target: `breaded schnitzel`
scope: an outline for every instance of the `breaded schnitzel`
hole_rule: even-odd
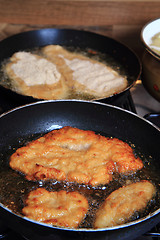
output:
[[[16,91],[22,94],[31,96],[35,98],[46,99],[58,99],[65,98],[68,93],[68,88],[66,85],[64,78],[60,72],[57,66],[52,62],[38,55],[27,52],[21,51],[23,52],[17,52],[10,58],[10,62],[5,65],[4,68],[5,72],[12,81],[12,85]]]
[[[38,99],[68,99],[73,98],[88,99],[104,98],[125,90],[128,84],[127,77],[119,74],[118,71],[110,67],[104,62],[88,57],[83,53],[72,52],[59,45],[48,45],[35,52],[21,51],[14,53],[8,61],[3,64],[3,71],[5,76],[10,79],[12,90],[13,90],[21,94],[31,96]]]
[[[112,175],[116,172],[125,174],[136,171],[143,168],[142,160],[134,156],[132,148],[126,143],[116,138],[108,138],[94,133],[93,131],[81,130],[77,128],[69,127],[64,127],[60,129],[52,131],[40,138],[31,142],[25,146],[18,149],[12,155],[10,158],[10,165],[13,169],[21,172],[25,174],[28,180],[43,180],[54,179],[60,181],[64,181],[88,184],[94,186],[109,183],[112,179]]]
[[[147,205],[148,202],[152,199],[156,192],[156,190],[152,183],[148,181],[143,181],[139,182],[133,183],[132,184],[122,187],[117,190],[116,190],[110,194],[102,205],[98,210],[96,214],[96,218],[94,226],[96,228],[103,228],[110,227],[122,224],[124,223],[132,217],[134,213],[140,211],[144,210]]]
[[[88,210],[88,202],[86,198],[82,195],[77,192],[67,192],[62,190],[58,192],[50,192],[43,188],[38,188],[30,193],[26,201],[26,205],[22,210],[23,214],[29,218],[30,218],[37,221],[42,222],[49,224],[63,227],[76,228],[77,228],[80,223],[84,218]]]
[[[106,97],[110,96],[116,93],[124,90],[127,86],[127,81],[126,77],[122,76],[116,71],[110,67],[103,63],[92,58],[90,58],[85,55],[75,52],[71,52],[59,45],[48,45],[42,48],[43,55],[58,66],[62,74],[67,81],[68,86],[69,86],[78,92],[85,93],[95,96],[95,98]]]

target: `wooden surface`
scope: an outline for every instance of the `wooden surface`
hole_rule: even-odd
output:
[[[3,22],[19,24],[47,24],[70,25],[95,26],[118,25],[128,25],[143,24],[147,21],[153,18],[158,18],[160,15],[160,1],[64,1],[42,0],[0,0],[0,22]]]
[[[144,49],[140,40],[140,35],[142,27],[148,22],[156,18],[160,18],[160,0],[151,1],[149,0],[128,0],[124,1],[118,0],[106,0],[102,1],[96,0],[90,0],[86,1],[82,0],[77,1],[61,0],[57,1],[51,0],[0,0],[0,40],[17,33],[25,31],[49,27],[58,28],[68,28],[92,31],[103,35],[111,37],[123,43],[135,51],[141,60]],[[159,102],[152,98],[145,90],[140,81],[138,83],[131,91],[137,111],[141,116],[145,115],[144,110],[148,105],[149,109],[148,112],[153,110],[159,112],[160,108]],[[143,109],[143,103],[145,107]]]
[[[141,57],[143,49],[140,39],[140,32],[145,23],[154,19],[160,17],[160,0],[152,1],[145,0],[141,1],[130,1],[132,0],[124,1],[117,0],[109,1],[98,1],[93,0],[85,1],[82,0],[78,1],[70,1],[66,0],[62,1],[46,0],[0,0],[0,40],[1,40],[13,34],[28,30],[49,27],[78,29],[87,30],[109,36],[125,44],[131,48]]]

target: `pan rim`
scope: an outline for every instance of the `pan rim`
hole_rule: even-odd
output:
[[[130,111],[122,108],[118,106],[113,105],[108,103],[99,102],[95,100],[91,101],[87,100],[75,99],[59,99],[55,100],[42,100],[30,103],[24,104],[20,106],[16,107],[5,112],[0,114],[0,118],[1,118],[6,115],[11,113],[12,112],[20,110],[20,109],[30,107],[34,105],[46,104],[48,103],[65,102],[78,102],[92,104],[107,106],[107,107],[120,110],[120,111],[125,112],[131,115],[133,115],[141,120],[146,122],[150,125],[155,128],[159,131],[160,131],[160,128],[158,127],[153,123],[141,116],[136,113]]]
[[[134,226],[138,224],[148,220],[153,217],[159,214],[160,212],[160,208],[144,217],[137,220],[136,220],[126,223],[120,225],[112,226],[114,227],[98,228],[97,229],[91,228],[71,228],[55,226],[34,220],[22,215],[18,214],[17,214],[13,212],[8,208],[1,203],[0,204],[0,208],[4,208],[2,209],[17,217],[24,220],[25,221],[38,225],[51,229],[55,229],[60,230],[74,232],[88,232],[92,233],[97,232],[110,231],[117,230],[125,228],[132,226]]]

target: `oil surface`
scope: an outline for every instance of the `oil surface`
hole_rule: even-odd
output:
[[[97,209],[103,202],[108,195],[115,190],[122,186],[135,182],[142,180],[149,180],[156,186],[157,190],[157,194],[155,198],[150,202],[144,211],[139,213],[135,213],[135,214],[130,221],[143,217],[159,208],[160,208],[160,201],[159,190],[160,177],[158,173],[158,169],[155,169],[154,165],[151,157],[145,157],[138,149],[138,153],[134,145],[130,143],[128,143],[133,149],[136,155],[142,159],[144,164],[144,168],[136,173],[125,176],[126,175],[114,174],[113,176],[113,180],[108,184],[101,186],[92,187],[81,184],[64,182],[59,182],[51,180],[49,181],[41,181],[37,182],[29,181],[25,179],[24,175],[13,170],[9,166],[9,159],[11,155],[17,148],[21,147],[26,144],[30,141],[35,139],[43,135],[38,134],[19,139],[19,140],[13,148],[9,146],[4,152],[0,154],[0,186],[1,190],[0,197],[0,202],[6,206],[18,215],[22,215],[22,209],[25,204],[25,200],[29,192],[39,187],[43,187],[49,191],[58,191],[62,190],[69,191],[77,191],[85,196],[88,200],[90,207],[86,217],[79,227],[82,228],[93,228],[94,217]],[[100,133],[102,135],[108,137],[106,134]]]
[[[123,67],[121,63],[117,62],[114,58],[107,54],[102,53],[88,48],[84,49],[77,48],[70,46],[72,47],[66,47],[62,46],[66,49],[71,52],[78,53],[102,63],[111,68],[117,72],[122,76],[128,80],[128,87],[131,81],[133,81],[132,77],[127,75],[125,68]],[[0,67],[0,85],[13,91],[17,93],[25,95],[25,93],[22,93],[16,86],[12,80],[8,76],[5,72],[5,65],[10,62],[10,59],[5,59],[2,63]],[[100,99],[100,97],[97,98],[97,96],[91,95],[85,92],[79,92],[71,88],[68,94],[65,98],[66,99],[72,99],[91,100]],[[26,51],[44,57],[41,51],[41,48],[35,48],[33,49],[28,49],[24,51]],[[108,97],[110,96],[105,96]]]

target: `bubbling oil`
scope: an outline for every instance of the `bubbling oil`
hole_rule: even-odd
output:
[[[63,46],[64,48],[70,52],[73,52],[89,58],[95,60],[104,64],[112,69],[120,75],[129,81],[133,81],[133,78],[132,80],[130,75],[126,77],[126,72],[123,66],[112,57],[110,55],[99,52],[88,48],[84,49],[83,49],[76,47],[76,48],[71,46],[69,47]],[[10,78],[9,77],[6,72],[5,69],[6,64],[10,62],[10,57],[9,59],[5,59],[2,63],[0,69],[0,85],[13,91],[19,94],[26,96],[31,96],[32,98],[32,94],[28,92],[26,92],[20,89],[15,83],[15,81]],[[80,91],[77,89],[72,88],[74,87],[68,87],[70,88],[65,90],[68,91],[64,94],[63,98],[66,99],[72,99],[89,100],[93,100],[100,99],[111,96],[109,92],[108,91],[109,96],[108,95],[104,96],[98,96],[91,94],[84,90],[86,89]],[[45,57],[42,52],[42,48],[40,46],[39,48],[27,49],[24,51],[36,54],[42,57]],[[50,99],[49,95],[46,92],[45,99]],[[34,96],[34,98],[39,99],[37,94],[37,96]],[[127,88],[129,86],[129,82],[128,84]],[[35,91],[38,91],[38,87],[37,90]],[[111,94],[112,95],[116,93]]]
[[[141,156],[144,164],[144,168],[134,173],[127,175],[117,173],[113,175],[113,180],[109,184],[93,187],[89,185],[80,184],[72,182],[71,183],[64,181],[61,182],[53,180],[41,181],[28,181],[23,174],[20,173],[13,170],[9,167],[9,159],[12,153],[18,148],[26,144],[30,141],[42,136],[44,134],[35,134],[37,135],[32,135],[27,138],[22,138],[18,141],[16,146],[14,148],[8,147],[8,151],[3,154],[1,152],[0,161],[0,185],[1,187],[0,202],[15,213],[23,217],[22,210],[25,205],[26,198],[30,192],[40,187],[42,187],[49,191],[57,191],[64,190],[69,192],[76,191],[83,195],[87,198],[89,205],[89,209],[84,220],[83,220],[79,226],[79,228],[83,228],[92,229],[94,224],[95,216],[97,209],[102,205],[104,201],[112,192],[121,187],[129,184],[143,180],[147,180],[153,183],[157,189],[157,193],[154,199],[152,199],[144,210],[140,212],[136,212],[128,222],[141,218],[156,210],[160,207],[160,184],[159,186],[160,178],[158,172],[158,170],[154,169],[154,164],[152,163],[152,159],[145,157],[141,152],[137,152],[135,147],[134,150],[137,156]]]

